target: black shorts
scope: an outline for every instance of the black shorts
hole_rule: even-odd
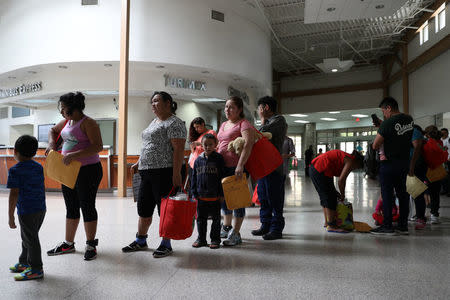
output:
[[[333,177],[329,177],[324,175],[323,173],[319,173],[311,163],[309,173],[310,177],[318,193],[320,198],[320,202],[321,206],[332,210],[336,210],[337,205],[338,193],[336,190],[333,180]]]
[[[156,205],[158,209],[158,215],[160,211],[161,198],[168,195],[172,187],[172,177],[173,171],[172,166],[168,168],[152,169],[143,170],[139,170],[141,177],[141,183],[139,188],[139,192],[137,204],[137,209],[139,217],[147,218],[152,217]]]

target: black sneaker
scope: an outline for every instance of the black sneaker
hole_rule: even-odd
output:
[[[389,228],[384,226],[380,226],[376,228],[370,230],[370,233],[376,235],[389,235],[391,236],[396,235],[395,231],[391,228]]]
[[[147,242],[142,243],[144,244],[140,244],[136,241],[133,241],[132,243],[127,246],[122,248],[122,251],[126,253],[128,252],[132,252],[146,250],[148,247]]]
[[[264,240],[273,240],[282,239],[282,233],[280,232],[274,232],[272,231],[262,236]]]
[[[68,245],[67,243],[63,242],[61,242],[54,248],[48,251],[47,252],[48,256],[52,256],[65,254],[75,252],[74,242],[72,245]]]
[[[407,226],[400,226],[402,227],[397,227],[394,229],[396,233],[400,234],[401,235],[409,235],[408,228]]]
[[[84,255],[84,259],[87,260],[92,260],[96,258],[97,256],[96,246],[98,245],[98,239],[94,239],[96,240],[86,241],[86,251]]]
[[[268,229],[265,229],[261,227],[260,228],[256,230],[252,230],[251,233],[252,235],[257,236],[262,236],[270,232],[269,231]]]
[[[160,258],[168,256],[172,254],[172,248],[169,248],[162,245],[160,245],[153,253],[153,257],[156,258]]]

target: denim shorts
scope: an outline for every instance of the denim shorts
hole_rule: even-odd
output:
[[[226,203],[227,202],[223,201],[221,207],[224,214],[225,215],[229,215],[233,213],[234,217],[241,217],[241,218],[245,217],[245,208],[241,208],[233,210],[229,210],[226,205]],[[224,169],[224,173],[225,177],[234,175],[236,167],[225,167]]]

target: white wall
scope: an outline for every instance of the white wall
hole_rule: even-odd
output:
[[[239,1],[203,0],[151,0],[136,0],[131,2],[130,23],[130,61],[144,61],[193,66],[230,73],[257,81],[266,87],[269,93],[271,89],[271,52],[270,35],[256,9]],[[0,27],[0,74],[6,72],[29,66],[60,62],[103,61],[118,61],[120,41],[120,1],[99,1],[99,6],[81,6],[79,1],[39,0],[2,0],[7,2],[5,11],[1,12]],[[211,9],[216,9],[225,13],[225,22],[211,21]]]

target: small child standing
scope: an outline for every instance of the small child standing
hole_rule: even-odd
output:
[[[224,168],[225,164],[222,156],[216,152],[217,143],[217,138],[211,134],[205,134],[202,139],[202,144],[204,151],[195,161],[191,181],[191,192],[193,196],[197,201],[197,221],[198,239],[191,245],[196,248],[208,246],[206,239],[208,215],[212,216],[212,223],[210,235],[211,241],[209,246],[212,250],[220,248],[220,219],[221,201],[223,201],[223,193],[221,181],[224,176]]]
[[[19,258],[19,262],[10,268],[11,273],[21,273],[13,277],[15,280],[19,281],[43,278],[44,275],[41,254],[41,248],[38,233],[43,222],[46,211],[43,166],[31,159],[35,156],[38,146],[38,141],[34,137],[27,135],[23,135],[16,140],[14,148],[14,155],[18,163],[9,169],[7,186],[10,190],[9,199],[9,227],[12,229],[16,228],[14,213],[17,205],[17,213],[21,231],[22,243],[22,252]]]

